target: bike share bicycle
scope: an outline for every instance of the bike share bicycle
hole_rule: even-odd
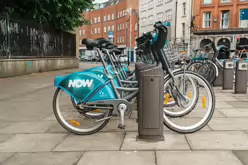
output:
[[[119,128],[124,128],[125,124],[124,117],[129,115],[131,113],[130,102],[137,95],[139,88],[132,88],[122,87],[116,83],[108,68],[106,63],[103,58],[103,54],[101,50],[101,47],[103,39],[93,40],[86,39],[84,40],[87,47],[91,49],[94,48],[98,53],[102,62],[107,79],[103,79],[96,74],[90,71],[76,72],[63,77],[57,76],[54,83],[57,89],[54,95],[53,104],[54,113],[59,123],[67,130],[73,133],[81,135],[88,135],[96,132],[102,129],[109,121],[109,120],[115,116],[120,116],[120,121]],[[160,21],[154,25],[155,30],[144,35],[145,41],[146,44],[150,43],[151,51],[155,58],[159,60],[162,64],[162,66],[166,73],[164,86],[169,88],[173,97],[178,105],[182,106],[184,102],[190,102],[183,90],[185,86],[181,89],[179,89],[178,81],[186,82],[182,80],[187,80],[191,81],[191,85],[199,91],[205,90],[206,92],[204,96],[204,108],[207,113],[198,123],[189,126],[183,127],[176,124],[170,119],[166,113],[164,113],[164,124],[169,128],[180,133],[192,133],[201,129],[208,123],[214,113],[215,101],[213,90],[208,82],[203,77],[196,73],[188,71],[178,71],[174,72],[171,70],[165,55],[162,49],[165,43],[167,34],[167,29]],[[66,95],[75,100],[80,109],[73,109],[76,110],[70,117],[68,109],[64,113],[60,104],[65,102],[61,98],[61,94],[66,92]],[[98,115],[97,117],[87,116],[83,115],[96,109],[100,109],[103,110],[102,115]],[[183,117],[193,110],[187,111],[174,116],[172,111],[170,116],[174,118],[178,116]],[[130,93],[123,97],[119,94],[123,91]],[[199,99],[192,99],[194,100],[190,103],[191,107],[195,107],[195,101]],[[92,119],[96,121],[89,125],[85,123]],[[82,126],[89,126],[89,128],[82,128]],[[201,83],[201,87],[197,85]]]

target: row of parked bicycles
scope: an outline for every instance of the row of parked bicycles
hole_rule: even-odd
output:
[[[97,132],[104,128],[111,119],[115,122],[114,118],[118,116],[119,120],[118,128],[124,129],[126,124],[126,118],[130,118],[133,112],[132,104],[136,101],[139,90],[139,82],[135,70],[131,71],[128,66],[120,62],[121,51],[106,38],[101,38],[97,39],[85,39],[81,42],[86,46],[88,50],[96,50],[98,55],[102,62],[102,66],[100,66],[72,73],[65,76],[57,76],[54,81],[54,86],[57,87],[53,100],[53,111],[56,118],[60,125],[70,132],[80,135],[89,135]],[[141,60],[141,62],[154,67],[161,67],[164,72],[164,90],[163,115],[164,125],[171,130],[180,133],[193,133],[200,130],[206,126],[213,116],[215,108],[215,96],[214,91],[211,85],[213,77],[219,74],[216,65],[221,65],[216,59],[218,52],[213,43],[207,45],[214,50],[215,56],[211,59],[204,59],[200,61],[195,59],[188,61],[182,61],[181,66],[176,68],[170,61],[164,49],[167,37],[167,27],[160,22],[154,23],[154,30],[143,34],[142,36],[136,39],[137,45],[136,53]]]

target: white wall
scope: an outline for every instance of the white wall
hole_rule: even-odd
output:
[[[144,32],[153,30],[153,24],[157,21],[167,21],[171,22],[172,25],[170,33],[171,38],[174,38],[175,36],[175,28],[176,10],[176,4],[177,0],[153,0],[150,4],[152,4],[152,8],[149,9],[149,3],[151,0],[140,0],[140,6],[139,13],[140,17],[139,24],[140,22],[139,28],[140,26],[140,36]],[[167,20],[167,18],[165,12],[167,11],[169,10],[173,11],[171,13],[172,15],[170,20]],[[161,12],[163,13],[163,14],[160,20],[157,16],[157,14]],[[148,17],[151,15],[153,15],[153,20],[150,21]],[[143,12],[143,6],[142,5],[144,4],[148,4]],[[148,19],[144,22],[143,23],[142,18],[146,18]]]
[[[187,44],[188,40],[189,42],[189,30],[190,26],[191,14],[190,12],[192,11],[191,6],[191,1],[193,0],[178,0],[177,9],[178,9],[177,12],[177,23],[176,34],[176,38],[183,38]],[[186,9],[185,16],[183,13],[183,3],[186,3]],[[185,23],[185,37],[183,37],[183,31],[182,27],[183,25],[181,24]]]

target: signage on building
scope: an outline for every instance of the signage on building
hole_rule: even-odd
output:
[[[171,26],[171,22],[163,22],[163,25],[170,27]]]
[[[110,38],[114,38],[114,31],[109,31],[108,37]]]
[[[248,9],[242,9],[240,13],[240,20],[248,20]]]

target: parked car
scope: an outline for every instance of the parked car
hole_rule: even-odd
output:
[[[128,61],[128,57],[124,56],[125,57],[120,57],[120,62],[125,63],[129,62]]]

